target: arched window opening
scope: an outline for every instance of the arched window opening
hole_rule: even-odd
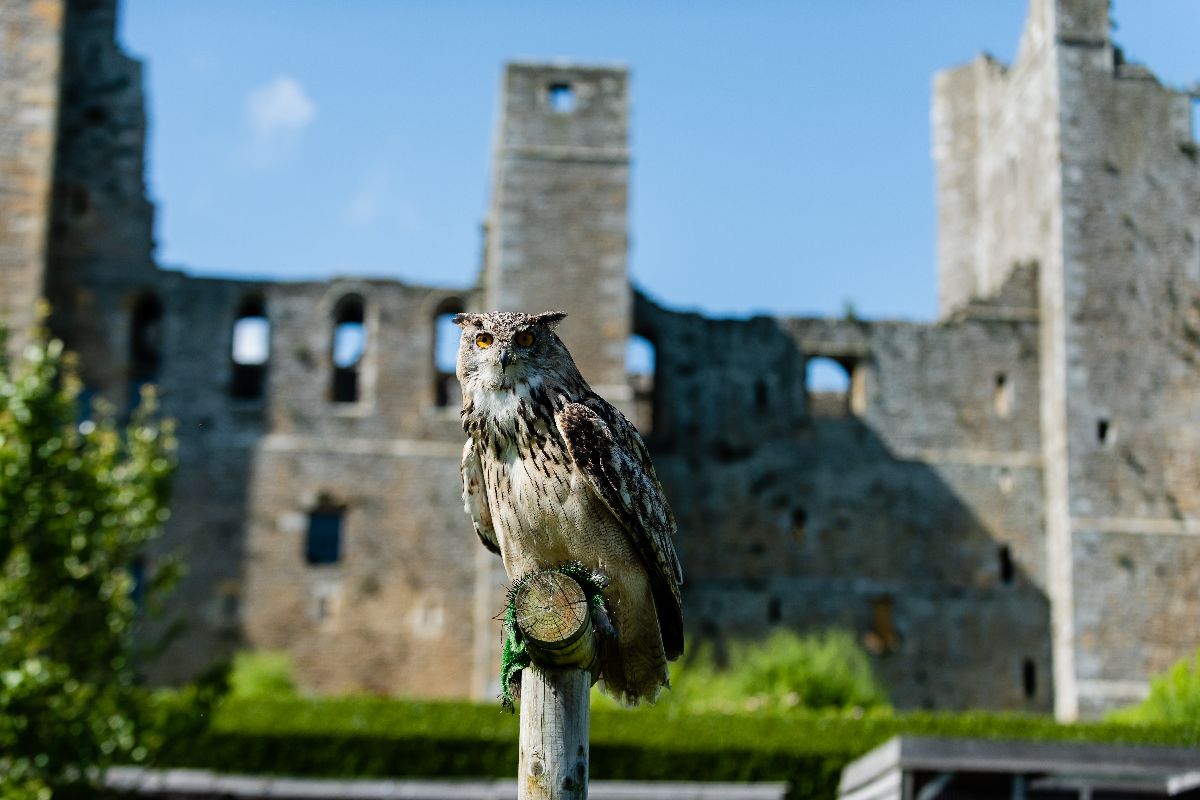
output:
[[[648,338],[634,333],[628,339],[626,351],[626,368],[633,395],[634,411],[634,425],[644,436],[653,433],[655,413],[655,391],[657,362],[656,347]]]
[[[1037,693],[1037,678],[1036,665],[1032,659],[1026,658],[1022,664],[1022,684],[1024,695],[1027,699],[1033,699]]]
[[[259,399],[264,396],[267,366],[270,353],[270,324],[266,314],[265,301],[260,295],[244,299],[238,310],[233,329],[231,350],[232,368],[230,388],[231,395],[237,399]]]
[[[454,324],[453,319],[456,314],[465,311],[464,304],[456,298],[444,300],[439,306],[434,317],[434,345],[433,350],[434,400],[436,407],[456,409],[462,406],[461,388],[456,376],[456,364],[461,334],[461,330]]]
[[[342,531],[345,507],[334,503],[328,496],[322,496],[317,505],[309,514],[304,553],[306,562],[311,565],[327,565],[339,563],[342,556]]]
[[[356,295],[348,295],[340,300],[335,309],[331,352],[333,367],[331,397],[334,403],[357,403],[360,396],[360,380],[361,364],[368,344],[363,299]]]
[[[143,386],[159,383],[162,364],[162,332],[164,308],[160,298],[154,292],[145,292],[134,303],[131,318],[129,348],[130,370],[128,405],[131,411],[139,405]]]
[[[807,358],[806,369],[806,386],[809,414],[814,417],[837,419],[848,417],[862,406],[861,376],[856,376],[856,359],[815,356]]]

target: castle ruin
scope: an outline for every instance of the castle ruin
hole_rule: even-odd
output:
[[[461,505],[457,383],[436,360],[438,321],[459,310],[560,308],[571,313],[560,331],[589,381],[643,429],[678,519],[689,640],[722,643],[775,629],[849,628],[860,637],[899,707],[1053,710],[1062,720],[1091,715],[1143,696],[1148,678],[1200,644],[1200,165],[1189,94],[1163,86],[1145,67],[1125,62],[1110,37],[1108,0],[1032,0],[1017,59],[1008,67],[986,57],[936,76],[932,109],[939,210],[939,319],[932,324],[812,318],[717,319],[673,310],[631,288],[627,275],[628,73],[619,67],[510,63],[505,75],[479,283],[451,289],[374,279],[272,282],[197,277],[157,267],[144,174],[145,115],[140,66],[115,44],[116,0],[0,0],[0,316],[18,349],[39,296],[53,303],[52,329],[80,354],[87,393],[128,409],[145,383],[159,386],[164,412],[179,421],[180,459],[171,523],[140,569],[153,570],[156,554],[178,552],[190,569],[173,600],[188,629],[155,667],[159,679],[185,678],[238,648],[287,649],[306,689],[485,698],[497,692],[499,613],[506,579],[499,561],[477,544]],[[269,326],[269,351],[260,360],[233,357],[234,330],[248,319]],[[806,385],[806,366],[817,357],[834,360],[849,376],[847,392],[819,392]],[[655,348],[653,377],[628,375],[624,355],[631,334]],[[342,359],[333,343],[346,326],[361,332],[362,350]]]

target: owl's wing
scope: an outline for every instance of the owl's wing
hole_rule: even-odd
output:
[[[654,471],[647,448],[630,422],[616,408],[594,394],[581,402],[568,404],[555,415],[556,422],[575,464],[592,489],[621,523],[646,566],[657,610],[664,648],[670,660],[683,652],[683,628],[679,587],[682,583],[682,571],[672,543],[675,522]]]
[[[483,545],[490,551],[499,554],[500,550],[493,525],[483,478],[482,466],[472,438],[468,438],[463,450],[461,469],[463,484],[463,493],[464,509],[471,517],[475,531]]]

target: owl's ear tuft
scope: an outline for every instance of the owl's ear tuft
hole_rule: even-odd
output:
[[[453,316],[452,321],[455,325],[461,328],[465,328],[469,325],[476,324],[478,323],[478,314],[458,313]]]
[[[532,316],[533,322],[544,324],[553,329],[556,327],[559,322],[567,316],[567,312],[555,311],[549,311]]]

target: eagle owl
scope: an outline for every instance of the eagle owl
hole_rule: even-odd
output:
[[[644,443],[631,422],[589,387],[553,327],[567,315],[557,311],[534,315],[496,312],[458,314],[453,321],[463,329],[456,366],[463,397],[462,425],[468,436],[461,459],[465,507],[484,546],[500,555],[510,580],[566,561],[577,561],[606,575],[610,582],[604,593],[616,632],[615,641],[601,641],[600,678],[605,692],[628,703],[653,699],[670,678],[666,663],[682,654],[681,568],[672,543],[675,525]]]

